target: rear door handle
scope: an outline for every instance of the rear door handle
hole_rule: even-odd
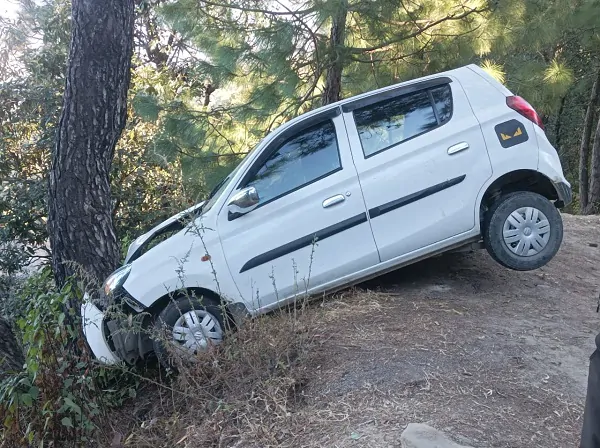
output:
[[[345,196],[341,194],[339,194],[324,200],[322,204],[323,208],[327,208],[344,201],[345,200]]]
[[[466,142],[461,142],[459,143],[454,145],[450,147],[449,147],[447,151],[448,155],[451,155],[467,149],[469,148],[469,144]]]

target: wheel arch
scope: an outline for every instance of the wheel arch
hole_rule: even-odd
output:
[[[550,178],[538,171],[529,169],[521,169],[505,173],[494,180],[485,190],[480,200],[479,207],[480,222],[482,223],[486,212],[498,198],[506,194],[519,191],[527,191],[537,193],[552,201],[559,201],[560,195],[555,185]]]
[[[222,306],[227,314],[228,319],[232,320],[238,326],[244,318],[249,314],[246,307],[242,302],[233,302],[227,299],[215,291],[207,288],[199,287],[184,287],[165,294],[152,303],[145,311],[154,316],[158,315],[169,303],[173,299],[184,296],[201,298],[206,299],[212,304]]]

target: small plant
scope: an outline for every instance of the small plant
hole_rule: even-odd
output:
[[[285,440],[285,432],[278,431],[283,427],[294,424],[295,410],[300,402],[307,376],[307,365],[312,365],[318,331],[317,309],[308,305],[307,295],[310,278],[297,278],[298,267],[292,264],[296,286],[294,300],[286,307],[267,316],[246,320],[236,326],[230,325],[227,308],[221,304],[221,314],[226,336],[220,344],[212,344],[193,355],[174,346],[170,327],[154,332],[152,337],[161,341],[167,349],[169,360],[177,372],[171,382],[159,384],[157,401],[162,404],[161,411],[149,416],[153,425],[134,430],[127,439],[130,446],[149,447],[175,446],[182,439],[182,432],[186,432],[188,440],[194,440],[194,446],[228,446],[234,443],[242,446],[246,440],[256,446],[276,446]],[[204,306],[214,302],[215,297],[205,297],[190,291],[181,291],[171,297],[174,304]],[[198,235],[203,245],[205,228],[194,223],[190,230]],[[186,256],[178,270],[180,281],[184,285]],[[220,289],[214,266],[212,266],[215,289]],[[274,274],[271,274],[272,286],[277,296],[277,282]],[[309,273],[317,244],[315,240],[311,251]],[[177,308],[181,317],[189,307]]]
[[[96,364],[82,336],[78,310],[68,306],[75,301],[81,301],[81,290],[72,279],[60,290],[54,289],[50,270],[46,269],[28,279],[19,297],[27,303],[27,312],[16,321],[25,350],[25,368],[20,374],[7,378],[0,386],[0,420],[3,424],[2,446],[46,446],[50,443],[59,443],[63,446],[80,446],[92,443],[97,436],[99,419],[112,407],[120,405],[127,396],[135,394],[137,383],[135,377],[123,375],[124,369],[110,369]],[[118,382],[123,383],[116,387],[108,387]]]
[[[160,410],[148,416],[151,426],[134,429],[127,439],[130,447],[174,447],[185,433],[195,446],[231,446],[236,442],[245,447],[244,440],[252,446],[276,446],[284,442],[286,435],[281,429],[295,424],[295,411],[303,399],[302,393],[307,380],[307,367],[313,364],[316,351],[318,328],[318,308],[299,304],[297,309],[281,310],[270,315],[247,321],[227,336],[220,345],[214,345],[196,354],[191,362],[174,356],[178,374],[169,382],[160,384],[155,402],[161,404]]]

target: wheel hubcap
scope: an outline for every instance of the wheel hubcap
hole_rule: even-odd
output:
[[[510,251],[520,256],[532,256],[537,254],[545,248],[548,242],[550,234],[550,224],[543,212],[533,207],[522,207],[511,213],[505,221],[503,228],[503,239]]]
[[[210,345],[219,344],[223,338],[223,332],[219,323],[213,315],[204,310],[192,310],[181,315],[173,327],[172,336],[175,343],[182,348],[193,353],[204,350]]]

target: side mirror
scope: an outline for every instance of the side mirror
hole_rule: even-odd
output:
[[[243,189],[236,193],[230,200],[227,205],[229,209],[230,214],[236,215],[238,216],[249,212],[253,210],[258,205],[259,201],[259,197],[258,193],[255,188],[251,186]]]

